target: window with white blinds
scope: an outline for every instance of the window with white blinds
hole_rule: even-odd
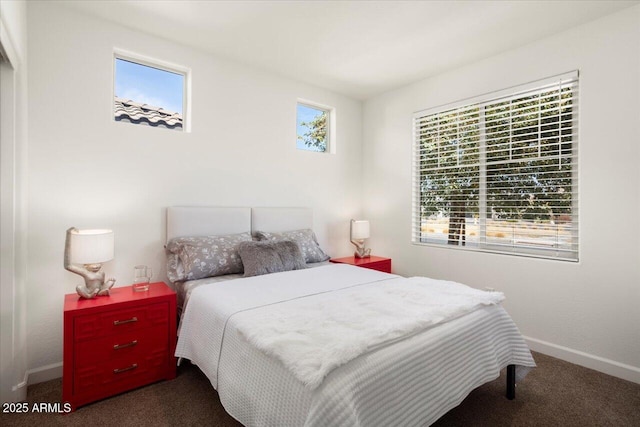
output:
[[[578,71],[569,73],[434,109],[414,114],[413,209],[412,239],[414,244],[437,244],[459,248],[578,261]]]

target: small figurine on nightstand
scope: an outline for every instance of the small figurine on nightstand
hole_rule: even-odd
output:
[[[113,232],[109,230],[79,230],[73,227],[67,230],[65,245],[64,268],[83,277],[85,281],[85,285],[77,285],[76,290],[81,297],[89,299],[97,296],[109,295],[109,291],[115,283],[115,279],[110,278],[105,281],[105,273],[101,269],[101,263],[113,259]]]
[[[109,295],[109,291],[115,283],[115,278],[110,278],[105,281],[105,275],[104,271],[100,271],[101,267],[101,264],[91,264],[84,266],[80,266],[71,264],[64,267],[68,270],[84,277],[85,281],[85,285],[78,285],[76,288],[77,293],[81,296],[89,299],[98,296],[102,296]]]

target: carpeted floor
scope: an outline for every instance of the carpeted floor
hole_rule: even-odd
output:
[[[505,388],[504,372],[500,378],[473,391],[462,404],[445,415],[434,425],[439,427],[452,426],[592,426],[640,427],[640,385],[626,381],[540,354],[533,353],[539,368],[534,369],[517,388],[515,401],[504,398]],[[19,414],[0,414],[0,423],[3,427],[16,426],[202,426],[240,426],[237,422],[226,413],[220,403],[216,392],[198,368],[188,364],[179,367],[177,379],[155,384],[83,407],[69,415],[35,413]],[[28,387],[28,404],[44,402],[60,403],[61,399],[61,378]]]

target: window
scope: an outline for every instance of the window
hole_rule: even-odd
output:
[[[332,116],[330,108],[306,103],[297,103],[297,141],[296,145],[297,149],[320,152],[328,152],[330,141]]]
[[[185,106],[188,71],[180,70],[176,67],[170,68],[150,60],[116,53],[114,60],[114,117],[117,121],[178,130],[186,129]]]
[[[439,108],[414,114],[414,184],[412,238],[414,244],[434,244],[452,247],[578,261],[578,72],[559,76]]]

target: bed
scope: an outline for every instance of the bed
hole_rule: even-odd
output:
[[[304,426],[348,425],[352,426],[429,425],[461,402],[475,388],[498,377],[502,369],[507,368],[507,397],[514,398],[515,386],[536,363],[513,321],[499,303],[498,295],[484,295],[482,291],[459,289],[476,306],[468,312],[448,308],[458,303],[435,307],[439,314],[405,322],[403,313],[412,311],[398,308],[408,293],[418,306],[431,304],[432,294],[412,294],[417,289],[440,288],[457,290],[457,284],[432,281],[425,287],[426,278],[402,278],[396,275],[323,261],[309,263],[302,268],[248,277],[239,272],[189,280],[172,280],[179,295],[182,311],[176,356],[196,364],[210,380],[227,412],[246,426]],[[305,208],[258,208],[172,207],[167,210],[167,244],[186,237],[231,235],[244,239],[261,231],[265,235],[312,229],[312,211]],[[369,302],[355,303],[362,295],[374,295],[385,300],[385,308],[367,317],[371,309]],[[331,323],[340,337],[326,336],[323,325]],[[176,255],[169,250],[170,261],[170,270],[175,271]],[[377,327],[364,327],[370,317]],[[306,261],[318,261],[305,252]],[[330,319],[321,318],[331,312]]]

